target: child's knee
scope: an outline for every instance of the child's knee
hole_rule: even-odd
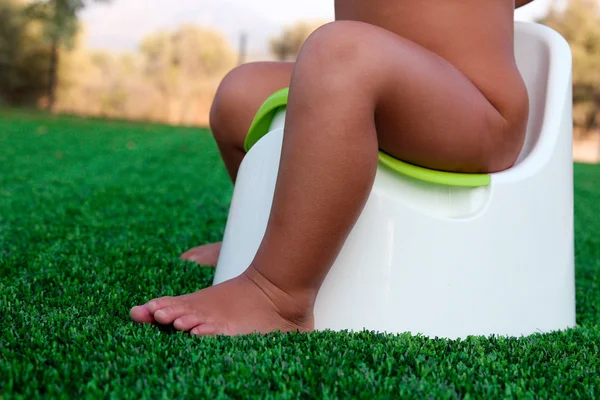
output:
[[[221,136],[227,135],[227,133],[236,130],[235,124],[236,115],[242,111],[247,101],[244,97],[247,96],[249,83],[254,75],[254,67],[250,64],[239,66],[228,73],[221,82],[214,97],[213,103],[210,112],[210,124],[213,134],[219,139],[227,139]]]
[[[228,73],[221,82],[214,98],[210,113],[210,125],[217,141],[226,144],[241,146],[246,133],[250,126],[256,112],[267,97],[277,90],[289,86],[293,63],[274,63],[256,62],[239,66]]]
[[[352,21],[337,21],[322,26],[310,35],[304,45],[298,58],[296,69],[299,75],[312,76],[320,84],[335,85],[339,84],[341,88],[347,88],[369,85],[377,68],[377,52],[373,51],[374,43],[369,39],[373,28],[364,23]]]

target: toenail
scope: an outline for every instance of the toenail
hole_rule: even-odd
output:
[[[146,304],[147,308],[151,309],[155,307],[156,306],[156,302],[154,301],[150,301],[147,305]]]

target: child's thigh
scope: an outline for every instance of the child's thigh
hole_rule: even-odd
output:
[[[382,150],[404,161],[429,168],[459,172],[490,172],[510,167],[519,154],[521,136],[519,132],[511,132],[510,124],[497,110],[470,80],[448,62],[418,46],[397,40],[394,46],[392,42],[386,51],[397,51],[401,56],[388,58],[389,62],[397,64],[385,69],[386,73],[384,89],[378,99],[375,116],[379,145]]]

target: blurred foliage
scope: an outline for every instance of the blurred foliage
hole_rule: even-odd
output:
[[[171,33],[163,32],[151,35],[144,39],[141,46],[145,75],[149,81],[160,93],[166,102],[165,106],[168,114],[168,123],[180,123],[186,120],[189,115],[194,112],[194,101],[199,98],[205,88],[203,84],[212,77],[223,75],[234,66],[236,58],[226,39],[220,34],[212,30],[186,25]]]
[[[48,84],[46,72],[49,64],[50,54],[49,48],[43,44],[44,34],[42,25],[30,20],[26,12],[25,2],[17,0],[0,0],[0,99],[4,102],[16,105],[25,105],[36,101],[43,93]]]
[[[139,51],[132,53],[118,54],[102,51],[87,51],[77,45],[63,60],[59,67],[61,84],[59,88],[57,110],[61,112],[117,118],[155,121],[178,125],[205,125],[213,96],[222,77],[235,66],[236,58],[233,50],[225,38],[218,32],[193,26],[184,26],[173,32],[160,32],[143,38]]]
[[[78,29],[77,12],[84,7],[85,3],[81,0],[37,0],[26,3],[25,12],[29,18],[42,21],[44,25],[44,37],[50,40],[59,40],[62,44],[71,45],[71,41]]]
[[[77,11],[86,4],[82,1],[68,2],[54,2],[15,0],[0,0],[0,102],[18,106],[34,105],[51,107],[54,112],[124,119],[140,119],[184,125],[206,124],[211,101],[220,80],[236,63],[235,54],[225,38],[218,32],[193,26],[184,26],[173,32],[163,32],[150,35],[142,41],[139,51],[121,54],[85,49],[85,27],[76,22]],[[58,19],[53,20],[53,5],[62,7]]]
[[[597,0],[571,0],[561,9],[555,2],[547,16],[539,21],[561,33],[569,43],[572,51],[573,61],[574,117],[574,123],[577,131],[582,135],[596,131],[600,128],[600,8]]]
[[[310,22],[300,21],[293,25],[284,28],[280,35],[272,39],[270,43],[270,48],[272,56],[277,60],[282,61],[288,61],[295,60],[307,38],[318,28],[324,24],[316,22]]]
[[[126,119],[140,119],[186,125],[206,125],[212,98],[220,80],[237,63],[234,51],[223,35],[216,31],[190,25],[183,26],[174,31],[151,34],[143,40],[138,51],[121,54],[85,49],[85,27],[77,21],[77,13],[90,2],[108,0],[0,0],[0,102],[18,106],[25,105],[52,106],[52,111]],[[597,0],[571,0],[554,6],[540,22],[560,32],[571,45],[574,64],[573,78],[574,90],[574,124],[578,133],[598,132],[600,121],[600,12]],[[323,24],[318,22],[299,22],[285,28],[269,42],[272,59],[294,61],[307,37]]]
[[[58,67],[60,60],[60,47],[72,47],[72,41],[78,30],[79,22],[78,24],[77,13],[91,1],[77,0],[34,0],[26,3],[25,10],[25,14],[31,19],[42,22],[44,34],[41,39],[47,41],[50,51],[47,73],[47,105],[50,110],[54,108],[58,83]],[[94,0],[97,1],[106,2],[110,0]]]

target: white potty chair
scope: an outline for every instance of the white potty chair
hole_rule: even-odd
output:
[[[392,333],[408,332],[433,337],[456,338],[477,335],[519,336],[566,329],[575,326],[574,239],[573,217],[571,52],[566,41],[553,30],[539,24],[515,22],[516,59],[530,94],[530,117],[525,145],[516,165],[501,173],[477,175],[438,172],[406,164],[382,153],[373,189],[364,210],[322,286],[315,305],[316,330],[367,330]],[[246,144],[249,151],[240,168],[233,196],[214,284],[236,277],[251,263],[262,240],[269,216],[280,159],[287,94],[286,90],[274,94],[261,108],[250,131]]]

